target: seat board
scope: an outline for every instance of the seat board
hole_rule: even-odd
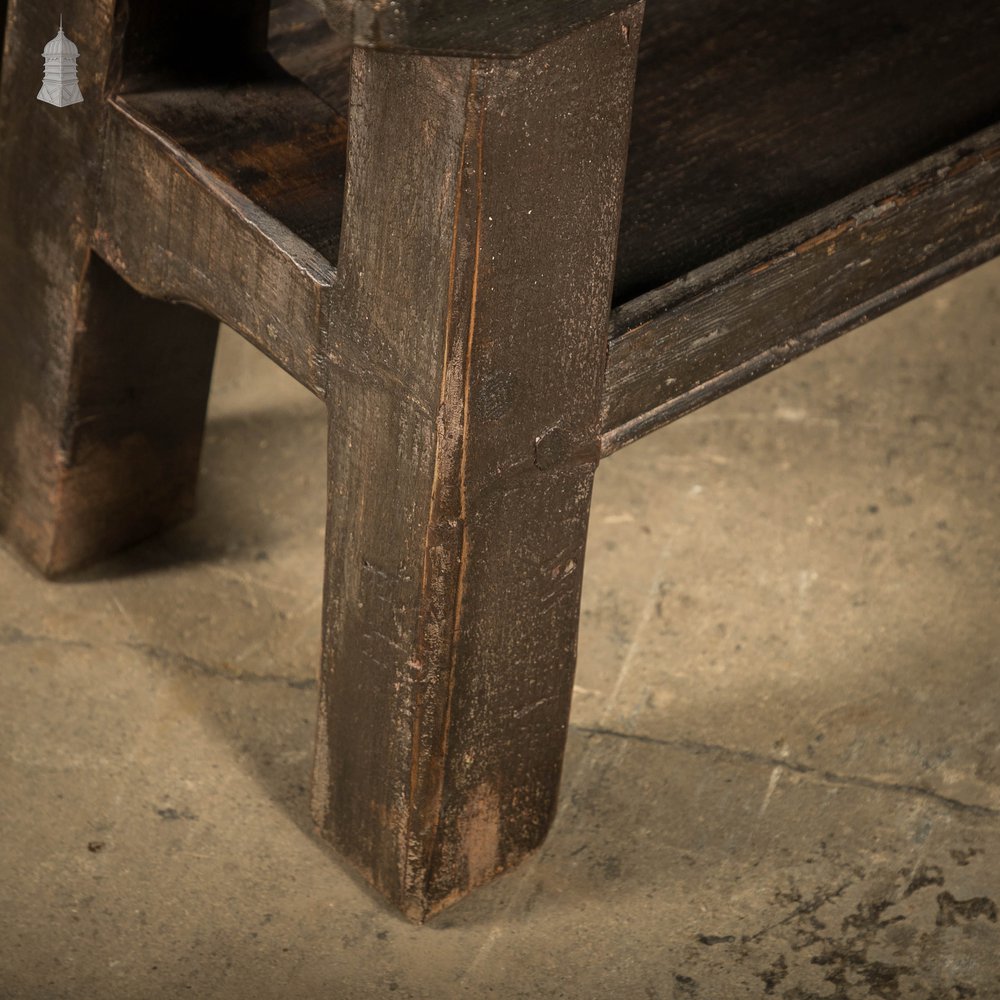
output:
[[[648,0],[639,63],[614,294],[616,307],[787,225],[990,124],[1000,116],[1000,6],[993,0],[966,0],[960,5],[943,5],[934,0],[751,0]],[[276,0],[272,6],[271,51],[282,65],[335,107],[346,109],[348,46],[332,34],[308,0]]]

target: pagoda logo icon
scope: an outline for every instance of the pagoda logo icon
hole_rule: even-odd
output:
[[[42,86],[37,96],[38,100],[62,107],[82,102],[83,97],[78,84],[77,71],[78,47],[64,34],[61,17],[58,34],[46,44],[43,51],[44,67],[44,74]]]

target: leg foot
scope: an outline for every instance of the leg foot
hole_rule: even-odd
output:
[[[191,513],[218,323],[198,311],[145,298],[131,289],[94,255],[89,257],[80,283],[60,289],[53,277],[51,293],[67,296],[68,330],[32,322],[33,291],[24,287],[9,289],[0,335],[4,364],[0,397],[0,527],[10,543],[47,576],[75,569],[160,530]]]
[[[331,365],[328,535],[324,642],[313,810],[320,828],[405,915],[421,921],[514,864],[543,841],[555,808],[571,697],[583,561],[592,479],[599,455],[600,402],[639,9],[633,6],[514,62],[444,59],[357,50],[354,57],[349,177],[339,269],[344,276],[341,307],[364,337],[365,368],[352,371],[343,351]]]

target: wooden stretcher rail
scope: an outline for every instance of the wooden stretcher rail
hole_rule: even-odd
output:
[[[993,124],[1000,108],[1000,6],[993,0],[970,0],[946,7],[933,0],[844,0],[837,3],[767,0],[708,2],[704,0],[647,0],[642,24],[612,304],[621,306],[801,220]],[[324,100],[347,114],[351,34],[333,31],[309,0],[272,0],[268,48],[274,58]],[[545,17],[573,6],[554,2],[517,5]],[[504,8],[502,3],[476,6],[478,20]],[[451,22],[454,32],[468,31],[469,20]],[[433,14],[434,2],[421,8]]]
[[[607,455],[650,431],[845,332],[959,272],[1000,253],[1000,125],[995,125],[800,221],[616,309],[613,316],[605,384],[602,453]]]
[[[277,171],[284,181],[282,202],[254,201],[235,186],[240,183],[264,188],[259,179],[271,174],[257,166],[281,155],[284,163],[295,162],[294,149],[256,146],[253,154],[226,143],[226,163],[207,160],[185,148],[178,139],[177,109],[194,106],[191,91],[126,96],[113,101],[108,121],[107,154],[96,227],[95,250],[138,291],[160,299],[191,304],[229,324],[315,394],[323,398],[326,294],[334,283],[335,270],[331,262],[277,216],[310,216],[301,196],[289,210],[287,172]],[[283,108],[292,116],[302,94],[284,97]],[[313,199],[317,211],[340,212]],[[160,129],[165,118],[175,123],[169,134]],[[211,99],[202,93],[202,105]]]

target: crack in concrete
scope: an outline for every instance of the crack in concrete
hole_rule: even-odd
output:
[[[123,642],[115,644],[144,654],[157,661],[179,666],[201,676],[250,683],[273,683],[282,684],[293,689],[307,689],[315,687],[317,682],[314,677],[298,678],[275,674],[262,674],[245,671],[235,671],[220,667],[178,652],[146,643],[132,642]]]
[[[837,887],[837,888],[815,894],[813,898],[807,901],[799,903],[794,910],[783,918],[762,928],[752,935],[741,935],[741,942],[757,941],[772,931],[783,926],[800,917],[812,915],[824,906],[843,895],[847,890],[855,884],[855,880],[848,880]]]
[[[298,678],[275,674],[263,674],[246,671],[235,671],[211,664],[191,656],[149,643],[130,641],[117,641],[96,644],[85,640],[27,633],[16,627],[0,628],[0,646],[47,644],[68,648],[94,650],[101,646],[111,646],[140,653],[155,661],[168,664],[202,677],[249,683],[267,683],[280,684],[293,689],[310,689],[316,687],[316,677]]]
[[[571,729],[587,735],[604,736],[674,749],[697,755],[713,755],[722,759],[781,769],[793,773],[811,776],[827,783],[920,797],[956,811],[981,817],[1000,818],[1000,809],[974,803],[967,803],[919,785],[883,781],[863,776],[846,775],[775,756],[682,738],[668,739],[635,733],[628,733],[600,726],[593,727],[572,725]],[[248,683],[274,683],[298,690],[312,689],[317,685],[316,677],[298,678],[275,674],[261,674],[245,671],[233,671],[166,648],[143,642],[120,641],[105,644],[138,652],[156,661],[171,664],[203,677]],[[93,650],[98,645],[84,640],[26,633],[17,627],[0,628],[0,646],[45,643],[66,647]]]
[[[964,802],[920,785],[884,781],[863,776],[846,775],[782,758],[747,750],[734,749],[719,744],[703,743],[685,738],[667,739],[640,734],[628,733],[603,727],[592,727],[573,725],[575,731],[589,735],[610,737],[670,748],[697,755],[713,755],[722,759],[781,769],[790,772],[815,777],[826,783],[921,797],[953,810],[981,817],[1000,818],[1000,809],[978,804]]]

